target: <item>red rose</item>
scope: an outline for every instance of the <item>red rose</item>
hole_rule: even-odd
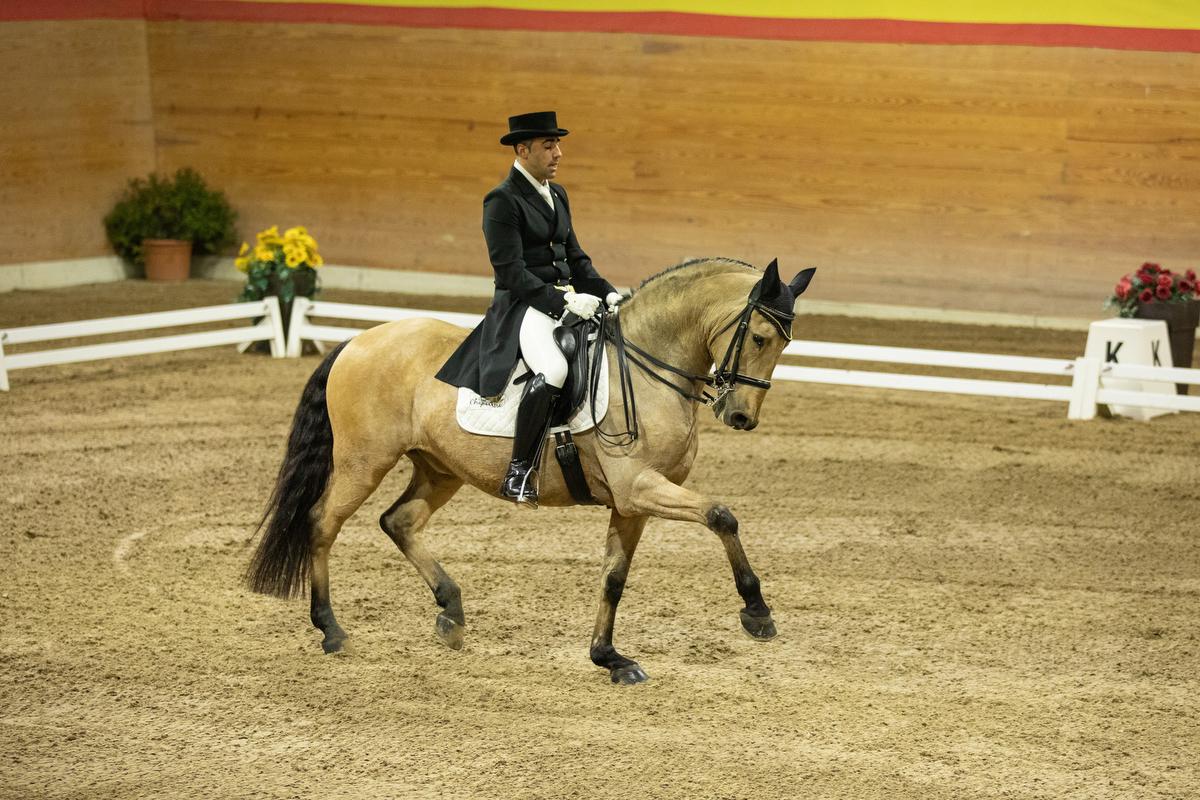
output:
[[[1139,302],[1143,303],[1147,303],[1151,302],[1154,298],[1154,293],[1151,289],[1147,288],[1141,291],[1138,298]]]
[[[1157,288],[1155,293],[1160,300],[1168,300],[1171,296],[1172,292],[1170,286],[1159,285]]]
[[[1189,268],[1185,273],[1185,278],[1195,284],[1197,280],[1197,275],[1195,271]]]
[[[1115,294],[1118,300],[1125,301],[1128,297],[1131,287],[1123,282],[1117,285],[1115,289]]]
[[[1169,273],[1165,272],[1158,275],[1157,280],[1157,285],[1160,287],[1165,287],[1169,288],[1172,284],[1172,277]]]
[[[1158,272],[1162,269],[1159,264],[1150,262],[1144,262],[1140,270],[1145,272],[1154,273]]]
[[[1196,285],[1194,281],[1185,278],[1179,282],[1178,287],[1180,293],[1186,296],[1196,291]]]

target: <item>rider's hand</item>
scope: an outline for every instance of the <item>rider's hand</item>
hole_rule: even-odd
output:
[[[567,292],[564,297],[566,304],[566,310],[583,319],[589,319],[594,315],[600,304],[600,299],[594,295],[579,293]]]
[[[612,310],[616,308],[622,299],[622,295],[618,292],[609,292],[605,299],[606,304],[609,310]]]

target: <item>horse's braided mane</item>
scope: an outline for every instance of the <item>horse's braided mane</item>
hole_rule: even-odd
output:
[[[638,292],[652,282],[664,276],[702,264],[711,265],[722,269],[712,271],[730,271],[725,268],[733,266],[747,268],[753,270],[758,269],[748,263],[737,259],[722,257],[706,257],[702,258],[693,258],[667,268],[647,278],[636,288]],[[709,273],[697,271],[696,278]]]

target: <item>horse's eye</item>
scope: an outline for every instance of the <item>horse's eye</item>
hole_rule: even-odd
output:
[[[754,334],[752,338],[755,345],[761,348],[765,343],[765,338],[760,335]]]

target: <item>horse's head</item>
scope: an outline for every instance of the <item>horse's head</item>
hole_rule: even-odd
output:
[[[779,278],[777,261],[773,260],[750,291],[744,307],[739,314],[717,331],[710,341],[709,349],[716,367],[715,376],[718,399],[713,405],[714,414],[725,424],[739,430],[751,430],[757,426],[760,407],[770,383],[770,377],[784,348],[791,339],[791,329],[796,299],[805,291],[816,270],[812,268],[802,270],[787,285]]]

